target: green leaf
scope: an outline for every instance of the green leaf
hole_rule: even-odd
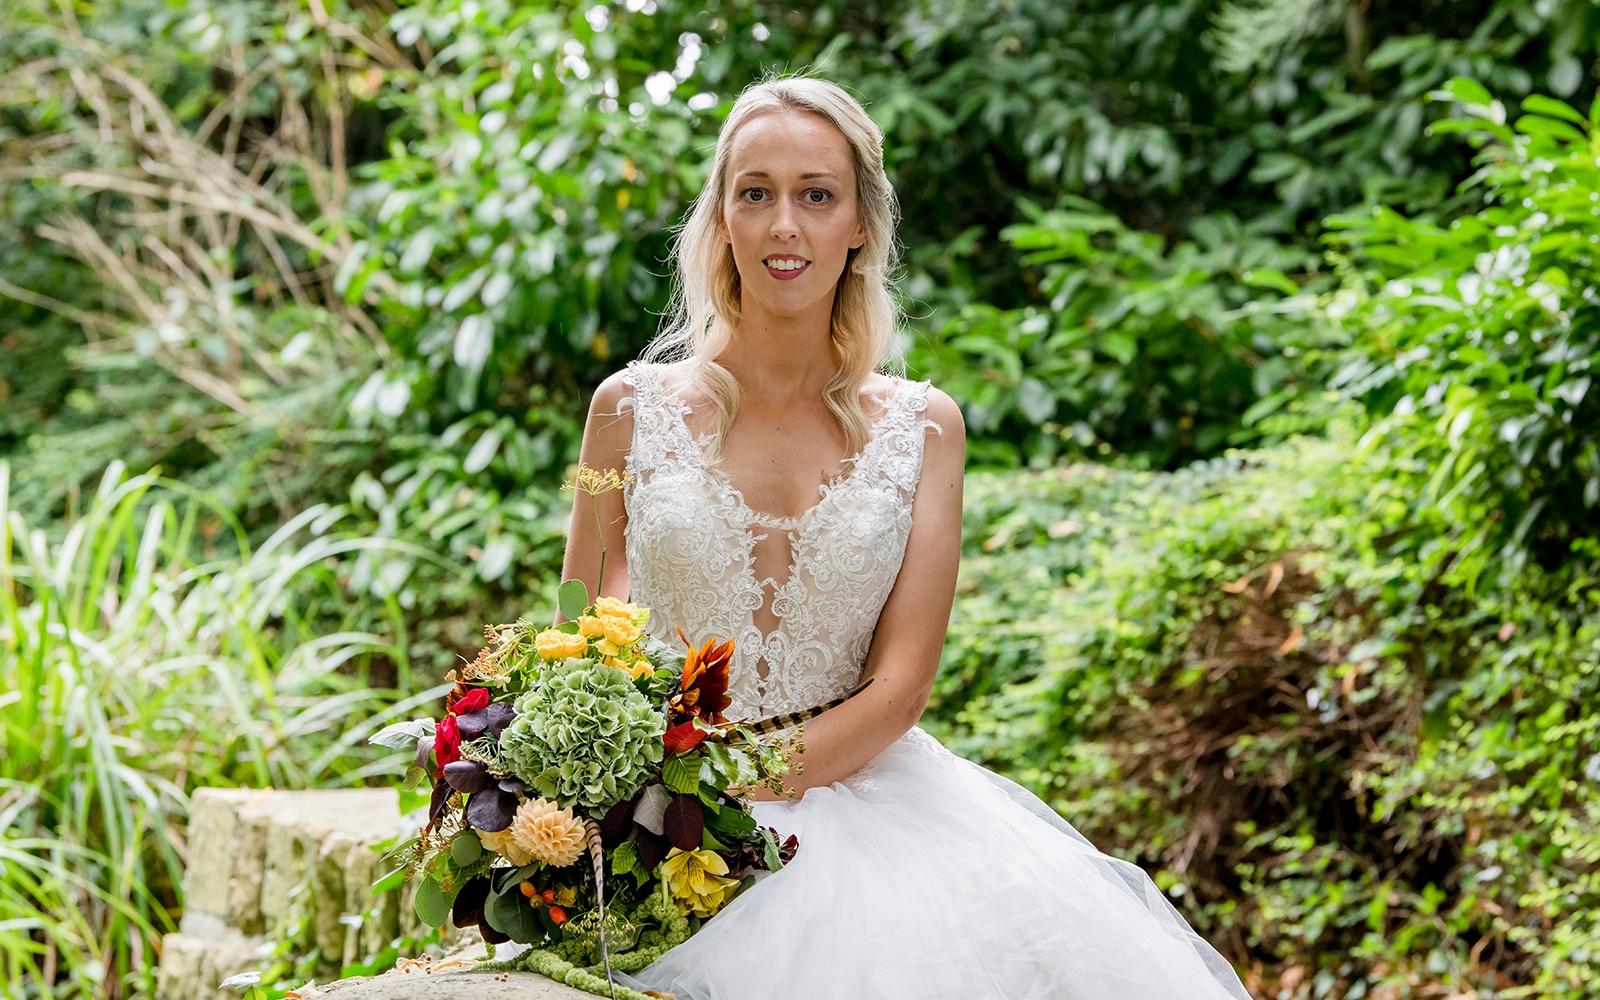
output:
[[[431,927],[441,927],[448,917],[453,902],[454,894],[446,894],[439,885],[437,881],[430,877],[425,879],[420,885],[416,894],[414,910],[419,920],[425,925]]]
[[[568,619],[575,619],[584,614],[590,603],[586,585],[581,579],[569,579],[561,583],[558,589],[558,606],[561,614]]]
[[[475,831],[468,829],[463,829],[454,836],[450,845],[450,852],[453,862],[459,867],[464,868],[476,862],[482,856],[482,845]]]
[[[391,891],[403,884],[406,878],[406,866],[400,866],[388,872],[372,883],[370,888],[373,893],[379,894]]]
[[[392,724],[371,735],[368,739],[368,744],[398,749],[414,746],[420,737],[434,735],[434,720],[430,718],[409,720]]]
[[[717,851],[726,851],[730,849],[729,846],[720,841],[712,833],[709,826],[702,829],[702,848]]]
[[[614,848],[611,854],[611,862],[612,874],[616,876],[633,873],[644,874],[639,871],[637,847],[633,841],[627,841]]]
[[[670,758],[665,762],[662,771],[662,782],[670,790],[684,794],[698,794],[700,782],[699,778],[701,758],[697,752]]]
[[[1242,274],[1241,279],[1247,286],[1269,288],[1281,291],[1285,294],[1292,295],[1296,294],[1300,289],[1278,268],[1249,268]]]
[[[1577,110],[1564,102],[1539,94],[1532,94],[1522,100],[1522,109],[1527,113],[1562,119],[1582,127],[1586,123],[1583,115]]]
[[[539,919],[539,910],[532,906],[514,885],[509,890],[491,896],[485,908],[485,918],[489,925],[519,943],[534,944],[545,939],[545,930]]]
[[[756,829],[758,824],[753,816],[749,813],[737,808],[726,808],[706,817],[707,825],[713,828],[719,833],[731,838],[738,838],[748,835]]]
[[[784,867],[781,857],[780,846],[775,835],[770,829],[763,827],[759,831],[763,844],[764,859],[769,870],[776,872]]]
[[[1442,90],[1463,103],[1487,106],[1491,104],[1493,99],[1490,93],[1478,82],[1467,77],[1455,76],[1445,83]]]

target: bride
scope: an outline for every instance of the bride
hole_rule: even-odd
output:
[[[813,706],[873,680],[859,696],[807,723],[786,796],[758,792],[755,819],[800,843],[793,861],[747,888],[689,939],[620,983],[692,1000],[863,998],[1038,1000],[1250,1000],[1234,970],[1185,920],[1138,866],[1103,854],[1037,797],[1013,781],[953,754],[916,725],[930,694],[951,609],[958,567],[965,442],[961,410],[931,384],[883,373],[898,334],[892,288],[897,203],[882,166],[881,131],[843,89],[817,78],[793,77],[757,82],[740,96],[720,133],[709,178],[673,248],[678,281],[672,323],[644,355],[601,383],[591,403],[580,460],[632,473],[622,492],[577,493],[562,575],[651,608],[650,632],[680,646],[675,633],[735,640],[728,717],[752,719]]]

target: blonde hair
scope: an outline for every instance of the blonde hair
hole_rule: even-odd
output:
[[[860,387],[874,370],[901,375],[889,365],[904,366],[897,352],[903,315],[892,291],[902,269],[895,234],[900,215],[898,200],[883,168],[883,132],[853,97],[831,81],[804,75],[781,77],[770,74],[742,91],[718,134],[711,173],[672,241],[671,262],[675,286],[664,327],[640,355],[645,362],[691,359],[690,377],[711,402],[717,417],[706,458],[714,464],[720,459],[720,445],[738,410],[739,387],[727,369],[713,359],[731,343],[740,319],[740,279],[730,247],[722,239],[717,226],[727,185],[733,140],[739,129],[758,114],[789,109],[819,115],[835,126],[847,140],[854,170],[859,218],[866,235],[863,246],[850,249],[835,294],[829,334],[838,368],[824,390],[824,402],[844,430],[850,459],[864,447],[870,432],[860,399]],[[843,474],[843,462],[826,473],[830,481]]]

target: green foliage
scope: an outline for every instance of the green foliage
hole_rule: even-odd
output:
[[[0,681],[4,823],[0,823],[0,968],[7,982],[49,982],[51,997],[101,996],[109,981],[150,990],[160,934],[174,930],[182,872],[182,829],[190,791],[199,785],[311,787],[375,776],[398,777],[392,761],[374,761],[365,748],[366,735],[438,698],[446,688],[412,672],[403,647],[353,624],[364,612],[331,582],[347,548],[326,537],[341,513],[316,509],[283,525],[264,546],[252,548],[228,513],[184,486],[149,474],[127,477],[115,466],[57,545],[9,506],[10,467],[0,461]],[[385,663],[396,686],[375,685],[374,661]],[[56,980],[45,978],[48,964],[58,964]]]
[[[1600,352],[1600,262],[1600,168],[1595,155],[1600,99],[1590,105],[1588,118],[1563,102],[1530,96],[1523,114],[1508,126],[1505,106],[1472,81],[1459,78],[1437,96],[1461,105],[1468,115],[1439,121],[1435,130],[1464,133],[1482,146],[1478,170],[1462,189],[1481,192],[1482,207],[1443,224],[1427,217],[1407,218],[1386,209],[1335,217],[1332,241],[1349,261],[1347,287],[1331,310],[1357,347],[1330,384],[1364,400],[1380,420],[1374,432],[1391,447],[1411,450],[1437,464],[1418,497],[1452,518],[1476,518],[1468,544],[1455,551],[1451,577],[1471,584],[1487,570],[1513,577],[1531,556],[1548,570],[1573,558],[1572,543],[1589,536],[1600,507],[1600,403],[1595,358]]]
[[[1081,457],[1184,471],[1160,478],[1095,467],[973,479],[962,590],[932,713],[960,747],[1044,791],[1108,846],[1135,845],[1227,950],[1281,973],[1285,992],[1356,995],[1418,981],[1563,998],[1595,993],[1595,819],[1595,774],[1594,505],[1594,130],[1592,98],[1600,12],[1586,0],[1385,5],[1306,0],[1066,6],[1048,0],[772,6],[426,0],[401,6],[145,0],[72,6],[16,0],[0,14],[0,442],[16,474],[0,492],[0,665],[6,681],[0,951],[8,981],[36,981],[53,961],[55,995],[86,996],[151,977],[133,964],[174,921],[185,794],[195,784],[393,782],[395,762],[367,757],[365,732],[438,696],[425,685],[557,579],[570,501],[553,488],[580,438],[586,393],[646,339],[667,295],[661,263],[733,94],[766,69],[814,68],[856,91],[886,132],[885,157],[903,206],[912,366],[965,404],[973,464],[1046,466]],[[1378,420],[1374,432],[1343,408],[1330,383]],[[201,763],[175,732],[227,750]],[[1332,228],[1332,274],[1311,249]],[[1450,132],[1485,145],[1473,164]],[[1327,444],[1288,437],[1328,426]]]
[[[1105,850],[1137,859],[1226,953],[1259,955],[1279,971],[1286,996],[1369,995],[1425,982],[1457,990],[1579,1000],[1600,982],[1594,909],[1600,762],[1600,622],[1594,545],[1556,574],[1527,567],[1506,588],[1467,590],[1418,552],[1462,550],[1478,528],[1411,501],[1433,469],[1409,451],[1357,448],[1363,417],[1345,406],[1324,440],[1298,439],[1268,450],[1239,451],[1168,474],[1072,469],[1019,476],[973,476],[962,577],[943,670],[925,724],[960,753],[1004,771],[1038,791]]]
[[[914,357],[920,367],[941,373],[941,385],[963,403],[976,462],[1047,466],[1060,458],[1126,459],[1168,468],[1259,437],[1251,423],[1273,407],[1256,405],[1263,397],[1306,386],[1306,349],[1324,346],[1332,335],[1290,273],[1312,286],[1327,279],[1316,274],[1316,258],[1227,217],[1198,219],[1191,239],[1166,248],[1160,236],[1130,229],[1101,208],[1080,198],[1064,195],[1051,211],[1022,202],[1030,221],[1001,231],[1029,265],[1040,265],[1039,304],[1009,311],[973,304],[951,320]]]

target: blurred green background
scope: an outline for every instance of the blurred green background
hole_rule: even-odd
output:
[[[402,764],[365,737],[438,701],[444,671],[476,648],[482,622],[548,615],[571,497],[557,488],[575,457],[589,392],[647,342],[666,303],[667,234],[701,186],[718,125],[741,88],[768,72],[814,71],[851,89],[886,132],[887,167],[903,203],[909,367],[963,404],[970,466],[961,581],[940,679],[923,725],[954,749],[1033,787],[1105,850],[1141,863],[1261,997],[1600,997],[1600,395],[1592,385],[1600,339],[1600,5],[1593,0],[1373,3],[1340,0],[731,2],[518,3],[507,0],[9,0],[0,11],[0,971],[21,997],[148,996],[160,938],[179,918],[188,795],[199,785],[334,787],[395,782]],[[265,982],[294,980],[306,957],[282,954]]]

